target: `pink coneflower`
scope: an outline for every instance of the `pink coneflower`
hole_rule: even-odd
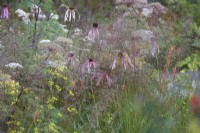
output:
[[[111,86],[113,82],[108,73],[104,72],[100,72],[100,71],[96,73],[95,73],[93,77],[93,79],[96,79],[96,85],[99,86],[101,82],[102,82],[106,81],[109,86],[111,87]]]
[[[75,65],[75,62],[79,62],[77,61],[79,60],[74,57],[74,53],[72,52],[68,53],[66,56],[67,64],[70,65]]]
[[[1,14],[1,18],[4,19],[8,19],[9,17],[8,5],[6,4],[2,6],[4,7],[3,8]]]
[[[93,25],[88,34],[88,40],[90,40],[94,41],[98,39],[99,39],[99,31],[98,24],[97,23],[93,23]]]
[[[82,65],[82,69],[83,71],[87,70],[88,73],[91,73],[92,69],[93,69],[97,68],[97,64],[96,61],[95,61],[91,58],[90,58]]]
[[[75,22],[76,18],[76,12],[77,14],[79,19],[80,19],[80,15],[78,11],[73,7],[69,7],[66,12],[64,18],[64,22],[69,21],[70,23],[73,19]]]
[[[116,68],[117,61],[118,62],[120,62],[121,67],[123,67],[126,71],[127,65],[130,65],[132,67],[130,68],[134,68],[134,66],[131,62],[131,60],[129,56],[125,53],[120,51],[118,54],[118,57],[115,58],[111,66],[111,68],[112,70]]]

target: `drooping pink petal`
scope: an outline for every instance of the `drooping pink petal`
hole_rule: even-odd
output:
[[[95,41],[97,39],[99,39],[99,34],[98,30],[93,28],[93,29],[90,30],[88,34],[88,40]]]
[[[117,67],[116,66],[117,59],[115,58],[111,66],[111,70],[113,70]]]
[[[128,57],[127,57],[129,65],[133,68],[134,68],[134,65],[132,63],[130,58]]]
[[[106,79],[109,86],[111,86],[113,82],[112,83],[112,79],[108,76],[110,75],[106,74]]]
[[[97,78],[97,80],[96,85],[99,86],[101,84],[99,83],[103,81],[104,74],[103,74],[99,72],[98,72],[96,76]]]
[[[125,57],[121,58],[121,65],[124,67],[125,71],[127,66]]]

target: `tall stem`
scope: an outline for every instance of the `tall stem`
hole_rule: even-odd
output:
[[[68,38],[70,30],[71,30],[72,23],[72,19],[69,24],[69,28],[68,32],[67,37]]]

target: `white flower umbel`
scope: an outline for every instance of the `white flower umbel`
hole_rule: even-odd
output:
[[[137,4],[143,4],[144,5],[148,3],[148,1],[146,0],[134,0],[134,3]]]
[[[75,8],[71,7],[69,8],[68,8],[65,14],[64,18],[64,22],[68,22],[66,21],[71,22],[73,19],[75,22],[76,18],[76,15],[78,15],[78,21],[80,18],[80,14],[79,13]]]
[[[57,20],[59,19],[59,15],[51,13],[50,16],[50,18]]]
[[[41,12],[38,16],[38,18],[43,20],[46,19],[46,15],[42,13]]]
[[[18,16],[19,17],[25,17],[26,16],[27,18],[28,14],[26,12],[21,9],[17,9],[15,12]]]
[[[21,64],[17,63],[10,63],[6,65],[5,66],[5,67],[12,68],[12,69],[19,68],[23,68],[23,66]]]
[[[47,60],[46,62],[45,60],[45,65],[48,67],[58,68],[59,67],[67,65],[66,64],[66,63],[61,61],[57,61]]]
[[[29,14],[24,11],[20,9],[16,10],[15,12],[18,16],[18,17],[22,18],[22,20],[25,24],[29,24],[30,23]]]
[[[146,17],[148,17],[153,13],[153,9],[152,8],[148,9],[149,8],[144,8],[143,7],[142,12],[141,14]]]
[[[40,43],[48,43],[52,41],[49,40],[42,40],[38,43],[42,44]]]
[[[46,65],[52,67],[56,68],[58,65],[57,63],[50,60],[48,60],[47,62],[46,60]]]

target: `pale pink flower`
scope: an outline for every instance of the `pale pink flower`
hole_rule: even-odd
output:
[[[153,13],[156,15],[160,15],[158,14],[165,13],[166,12],[166,8],[163,6],[158,2],[152,2],[154,3],[150,3],[148,6],[152,8],[153,8]]]
[[[124,68],[126,70],[128,65],[130,65],[131,68],[134,68],[134,66],[131,61],[130,57],[125,53],[120,51],[118,54],[118,57],[116,57],[111,65],[111,70],[115,69],[116,67],[117,62],[120,62],[120,66]]]
[[[8,19],[9,18],[9,14],[8,5],[6,4],[2,6],[4,7],[3,8],[1,14],[1,18],[4,19]]]
[[[75,22],[76,18],[76,14],[77,14],[79,19],[77,20],[80,20],[80,15],[78,11],[74,8],[73,7],[69,7],[66,12],[64,18],[64,22],[69,21],[70,23],[73,19]]]
[[[95,79],[96,77],[96,84],[98,87],[103,80],[104,78],[104,73],[100,72],[97,72],[94,76]]]
[[[111,70],[115,69],[116,68],[117,58],[115,58],[111,66]]]
[[[157,45],[155,37],[153,37],[151,38],[150,47],[150,53],[151,53],[154,58],[155,56],[158,52],[158,45]]]
[[[148,3],[148,1],[146,0],[134,0],[134,2],[140,4],[144,4],[144,5]]]
[[[115,3],[116,4],[126,4],[133,3],[135,1],[133,0],[116,0]]]
[[[75,53],[71,52],[66,55],[67,65],[75,65],[76,62],[78,62],[78,58],[77,60],[74,56],[74,54]]]
[[[115,3],[118,4],[133,4],[131,3],[138,4],[147,4],[149,2],[146,0],[116,0]]]
[[[109,86],[111,86],[113,82],[109,75],[107,73],[106,76],[106,80]]]
[[[97,23],[93,23],[93,25],[89,32],[87,38],[88,36],[88,40],[94,41],[99,39],[99,31],[98,24]]]
[[[97,64],[96,61],[95,61],[91,58],[90,58],[82,65],[82,69],[84,72],[86,69],[88,73],[91,73],[91,71],[96,69],[97,68]]]
[[[110,86],[110,88],[113,82],[108,73],[100,71],[98,72],[96,72],[93,77],[92,79],[96,79],[96,85],[99,86],[100,84],[101,83],[105,81],[107,82],[108,86]]]

